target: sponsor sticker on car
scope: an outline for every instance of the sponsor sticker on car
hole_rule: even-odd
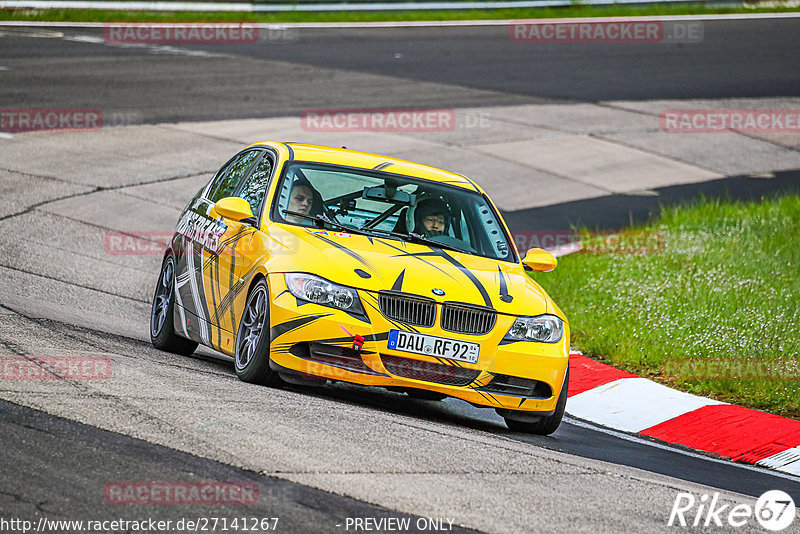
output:
[[[468,342],[411,332],[394,329],[389,331],[388,348],[400,351],[460,361],[473,364],[477,363],[480,347],[479,343]]]

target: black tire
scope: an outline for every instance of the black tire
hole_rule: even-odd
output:
[[[446,398],[448,396],[441,393],[428,390],[416,389],[407,389],[406,392],[410,397],[421,400],[434,401],[440,401]]]
[[[150,335],[152,343],[157,349],[182,355],[192,354],[198,346],[197,342],[178,335],[174,328],[175,270],[175,261],[171,255],[164,258],[154,294],[150,320]]]
[[[271,386],[278,386],[284,384],[278,374],[270,368],[269,350],[270,340],[269,291],[265,280],[261,278],[253,287],[249,293],[237,332],[235,352],[235,371],[239,379],[245,382]]]
[[[558,400],[553,415],[543,417],[538,421],[533,423],[516,420],[504,417],[506,424],[510,430],[520,432],[541,435],[549,435],[555,432],[559,426],[565,412],[567,398],[569,375],[569,370],[567,370]]]

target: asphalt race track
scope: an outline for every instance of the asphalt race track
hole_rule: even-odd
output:
[[[695,44],[539,45],[509,41],[507,27],[292,30],[286,38],[250,45],[128,47],[103,43],[102,29],[0,27],[0,108],[93,108],[129,123],[95,132],[0,133],[0,356],[100,355],[110,360],[114,375],[105,381],[0,381],[0,516],[27,519],[179,519],[205,517],[279,517],[277,532],[353,532],[352,518],[407,518],[417,531],[505,532],[670,532],[667,521],[677,493],[720,494],[720,503],[750,503],[768,489],[783,489],[800,504],[799,479],[657,445],[568,418],[552,437],[534,437],[508,432],[499,415],[455,400],[425,402],[397,393],[339,384],[320,389],[256,387],[236,380],[231,360],[204,349],[187,358],[156,351],[147,337],[151,295],[161,258],[157,255],[113,255],[103,245],[108,232],[171,230],[184,203],[233,152],[259,135],[322,137],[297,129],[296,115],[313,108],[424,108],[487,109],[496,125],[482,134],[458,132],[452,139],[359,134],[346,138],[413,160],[416,149],[428,159],[445,149],[481,174],[498,169],[480,159],[480,143],[513,142],[524,133],[557,140],[582,133],[580,118],[554,126],[570,106],[626,116],[613,127],[592,126],[592,139],[640,136],[638,121],[649,121],[663,101],[703,102],[706,107],[800,106],[800,19],[704,21],[704,41]],[[800,145],[796,136],[719,137],[679,154],[654,141],[636,148],[695,178],[663,185],[648,182],[639,193],[594,183],[577,186],[562,174],[530,176],[563,181],[565,193],[555,203],[513,198],[502,180],[486,186],[515,228],[562,228],[576,220],[594,227],[615,228],[656,213],[660,204],[686,201],[699,193],[745,198],[799,189]],[[117,481],[237,481],[257,484],[260,498],[254,504],[213,506],[118,506],[104,498],[104,489]],[[538,109],[558,116],[552,122],[527,122],[520,113]]]
[[[103,29],[53,28],[48,39],[47,29],[4,28],[2,56],[10,70],[3,74],[3,106],[12,107],[34,103],[43,107],[70,106],[139,111],[147,123],[295,115],[308,108],[463,107],[563,101],[663,100],[668,99],[788,97],[800,95],[800,42],[796,39],[799,23],[796,18],[741,21],[704,21],[704,39],[700,43],[602,44],[557,44],[513,42],[506,26],[465,28],[297,29],[267,34],[267,40],[251,44],[188,45],[181,48],[187,53],[200,53],[187,62],[184,55],[164,47],[86,46],[94,40],[103,43]],[[16,38],[27,33],[41,37]]]

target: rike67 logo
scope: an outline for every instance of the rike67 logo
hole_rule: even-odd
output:
[[[668,526],[691,527],[746,527],[748,531],[753,531],[756,522],[765,529],[774,532],[783,531],[793,523],[796,515],[796,506],[791,496],[780,490],[770,490],[760,496],[754,506],[744,503],[733,505],[719,503],[719,492],[712,495],[704,494],[698,497],[690,493],[679,493],[673,505],[668,522]]]

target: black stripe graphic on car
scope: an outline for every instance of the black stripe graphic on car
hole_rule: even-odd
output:
[[[400,274],[395,281],[391,289],[394,291],[401,291],[403,281],[405,272],[405,268]]]
[[[380,242],[385,245],[400,252],[402,254],[395,255],[392,257],[412,257],[439,271],[447,276],[452,279],[455,279],[452,275],[438,266],[429,262],[419,255],[432,255],[428,252],[418,253],[410,253],[405,250],[383,241]]]
[[[245,234],[254,233],[255,231],[251,226],[242,225],[237,232],[233,234],[227,238],[219,242],[217,249],[218,251],[224,246],[228,245],[233,241],[244,236]]]
[[[345,337],[329,338],[317,340],[315,342],[326,344],[340,344],[344,343],[345,344],[351,345],[354,337],[348,336],[343,336]],[[366,354],[373,354],[374,352],[369,351],[365,350],[360,351]],[[368,339],[365,337],[365,341]]]
[[[388,340],[389,334],[388,330],[385,332],[369,334],[364,336],[365,341],[371,341],[375,342]]]
[[[457,260],[442,249],[432,249],[436,255],[439,255],[444,258],[460,270],[476,287],[482,296],[487,307],[493,308],[492,302],[486,289],[472,272],[464,266]]]
[[[217,296],[222,297],[222,290],[219,272],[218,251],[233,242],[232,249],[238,243],[239,239],[250,232],[251,228],[241,226],[237,232],[228,238],[220,242],[217,247],[217,252],[212,252],[207,249],[209,254],[208,259],[202,260],[202,248],[200,253],[202,269],[200,270],[201,277],[198,284],[203,287],[203,295],[202,297],[203,305],[207,307],[202,272],[208,270],[210,271],[212,307],[213,310],[207,310],[207,316],[210,323],[217,327],[217,346],[221,348],[221,316],[228,307],[233,298],[238,291],[234,292],[235,286],[231,288],[227,295],[221,300],[219,306],[216,302]],[[232,328],[236,327],[235,316],[232,309],[231,314]],[[212,326],[209,324],[209,339],[213,346],[212,331]],[[231,273],[233,274],[233,264]]]
[[[474,385],[470,387],[476,388],[481,387],[482,387],[488,383],[485,378],[480,380],[476,379],[473,383]],[[487,377],[489,381],[495,376],[490,373],[485,373],[489,376]]]
[[[473,390],[478,393],[483,397],[491,402],[499,405],[502,406],[502,402],[501,404],[495,397],[490,394],[476,390]]]
[[[338,249],[352,257],[367,267],[374,272],[379,272],[368,260],[359,254],[345,247],[339,243],[335,241],[329,239],[320,234],[316,233],[311,233],[316,237],[322,240]]]
[[[438,249],[431,247],[431,251],[427,252],[415,253],[414,256],[435,256],[442,257],[456,267],[470,280],[480,293],[487,307],[493,308],[492,302],[486,289],[472,272],[464,266],[457,260],[442,249]]]
[[[218,262],[211,263],[211,274],[210,279],[212,304],[213,310],[213,322],[217,327],[217,346],[221,348],[221,332],[217,301],[217,296],[221,297],[221,292],[218,281],[218,271],[219,267]]]
[[[499,278],[500,290],[499,288],[500,294],[500,300],[504,302],[509,303],[513,301],[513,296],[509,295],[507,291],[507,285],[504,274],[499,265],[498,268]]]
[[[236,284],[235,283],[228,293],[220,302],[217,313],[222,314],[231,304],[235,298],[245,287],[253,272],[258,268],[255,264]]]
[[[230,236],[224,240],[219,242],[216,253],[206,249],[209,253],[209,257],[204,260],[203,267],[204,269],[213,263],[215,263],[219,256],[219,252],[223,247],[228,245],[232,240],[239,238],[243,236],[243,234],[248,233],[252,230],[255,232],[253,228],[242,226],[237,233]]]
[[[231,260],[229,280],[228,286],[230,289],[226,298],[230,297],[229,302],[226,303],[230,310],[231,324],[235,329],[236,321],[234,306],[234,297],[235,295],[234,290],[236,286],[234,282],[236,266],[236,255],[234,251],[239,241],[248,233],[235,233],[236,240],[229,240],[229,244],[231,252]]]
[[[211,317],[206,295],[202,269],[195,268],[193,275],[195,281],[195,285],[198,295],[199,306],[195,313],[201,319],[198,323],[201,334],[201,338],[204,344],[212,344]],[[203,247],[194,246],[193,248],[196,252],[197,258],[195,265],[203,266]]]
[[[314,321],[324,317],[327,317],[334,314],[318,314],[296,318],[274,326],[270,328],[270,334],[272,341],[282,335],[302,327]]]

